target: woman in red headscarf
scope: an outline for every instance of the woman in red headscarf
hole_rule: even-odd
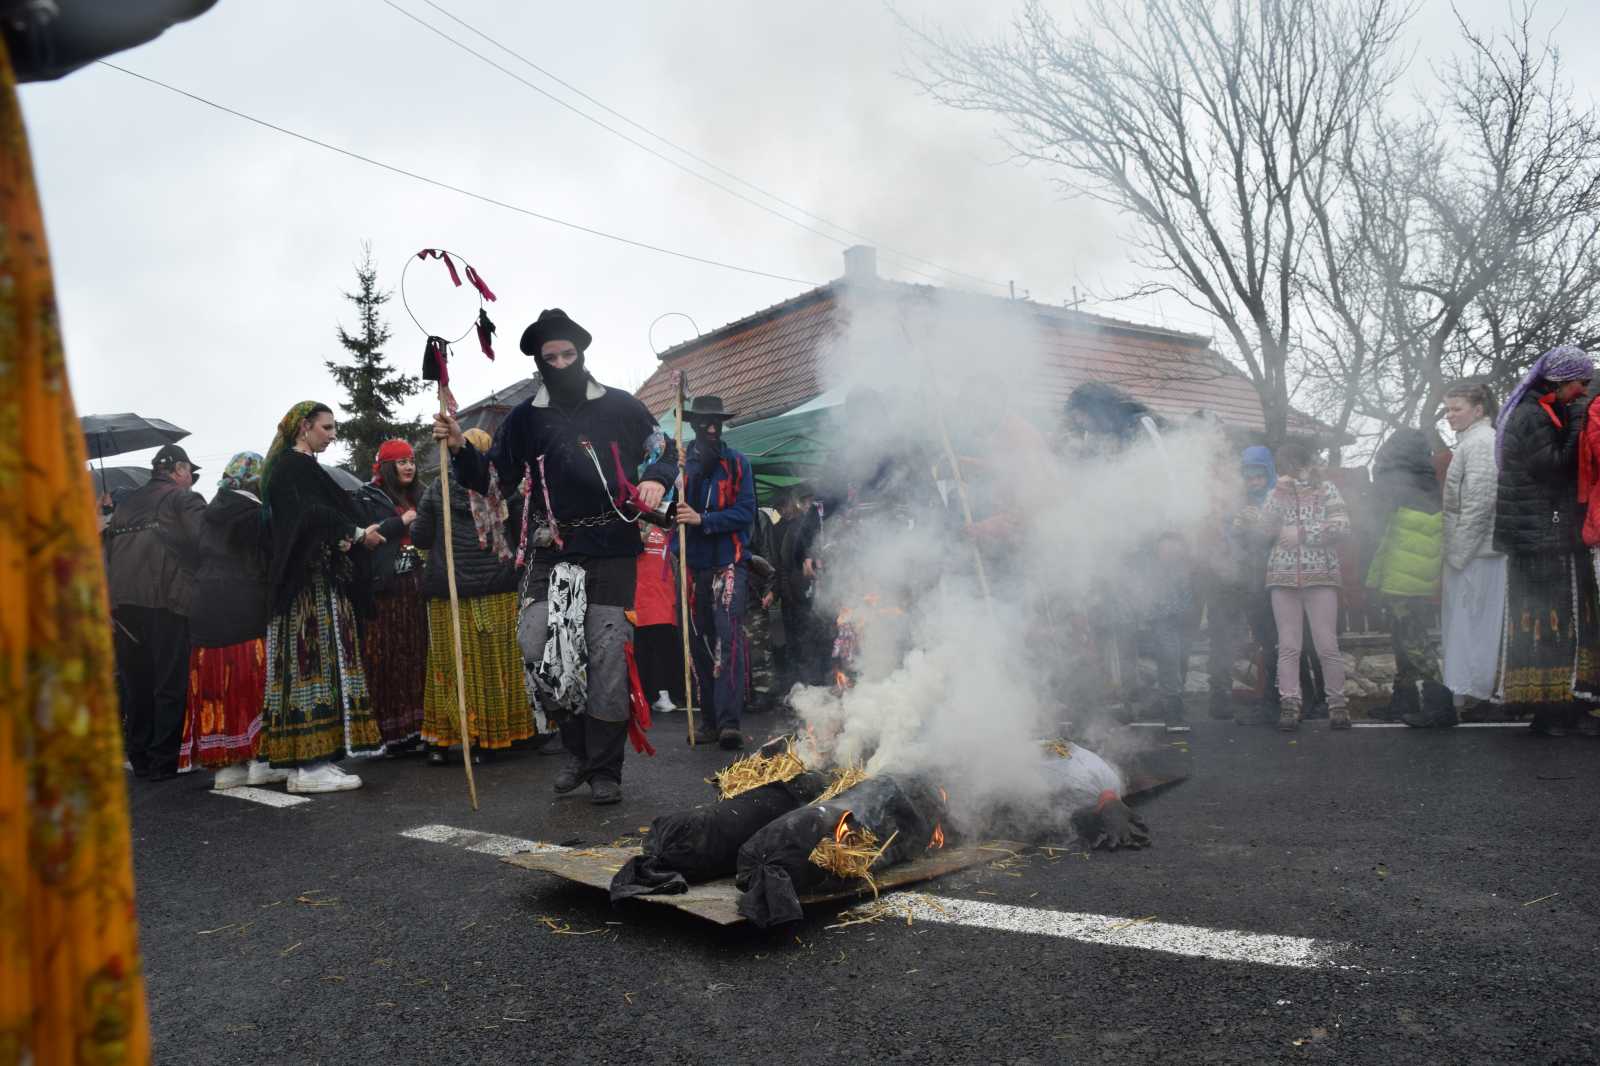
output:
[[[373,465],[373,478],[355,497],[366,521],[377,524],[385,543],[370,554],[374,608],[366,627],[362,647],[372,706],[390,755],[419,745],[423,715],[428,634],[427,612],[422,596],[422,565],[409,533],[420,495],[413,447],[405,440],[391,439],[381,445]]]

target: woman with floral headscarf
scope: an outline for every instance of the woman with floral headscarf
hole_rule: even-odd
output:
[[[1579,348],[1564,345],[1545,353],[1532,366],[1509,398],[1499,418],[1496,445],[1499,461],[1493,547],[1507,556],[1506,618],[1497,701],[1532,709],[1534,733],[1563,736],[1576,718],[1590,730],[1595,719],[1580,713],[1575,700],[1600,697],[1600,620],[1597,616],[1596,578],[1592,566],[1579,565],[1578,462],[1580,410],[1576,406],[1594,372],[1593,360]]]
[[[517,637],[518,603],[514,543],[506,528],[521,528],[522,497],[514,495],[509,506],[500,497],[497,475],[492,475],[488,494],[477,493],[452,480],[450,486],[451,529],[460,616],[465,687],[474,752],[500,750],[534,735],[535,729]],[[424,494],[411,532],[416,546],[429,552],[422,586],[430,629],[422,732],[432,765],[445,765],[449,746],[460,743],[458,703],[445,550],[441,482],[435,481]],[[483,454],[488,454],[493,440],[485,430],[465,430],[464,437]]]
[[[383,441],[372,466],[372,478],[354,497],[364,521],[376,524],[385,542],[369,555],[374,610],[362,633],[362,653],[373,707],[387,751],[392,755],[416,746],[423,719],[423,693],[428,643],[428,618],[421,591],[422,579],[421,562],[408,532],[416,518],[420,491],[413,447],[401,438]]]
[[[235,454],[222,473],[217,493],[203,513],[200,541],[200,558],[188,622],[191,647],[187,711],[179,755],[179,772],[199,766],[217,771],[212,787],[222,789],[284,781],[289,774],[257,761],[266,683],[266,638],[270,609],[265,532],[260,495],[261,455],[248,451]]]
[[[261,479],[270,537],[269,581],[273,614],[267,631],[268,680],[264,722],[264,748],[272,767],[292,770],[287,783],[291,792],[332,792],[360,788],[361,779],[338,768],[333,761],[345,755],[379,754],[384,746],[370,702],[356,622],[357,611],[370,611],[370,574],[365,554],[385,541],[375,525],[363,525],[355,504],[315,458],[338,436],[329,407],[309,400],[294,406],[285,416],[265,460]]]

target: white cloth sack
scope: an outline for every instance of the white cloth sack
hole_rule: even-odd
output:
[[[1455,695],[1488,701],[1494,694],[1500,657],[1506,595],[1506,560],[1504,556],[1473,558],[1463,570],[1447,565],[1443,567],[1442,635],[1443,682]]]
[[[564,562],[556,565],[550,573],[548,596],[547,632],[541,659],[532,666],[532,674],[541,702],[564,714],[580,713],[585,709],[588,692],[588,654],[585,627],[587,609],[586,572],[575,564]]]

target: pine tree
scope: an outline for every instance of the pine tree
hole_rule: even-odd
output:
[[[363,259],[356,269],[358,289],[344,294],[357,308],[358,330],[353,334],[339,325],[338,340],[353,360],[345,365],[331,361],[325,363],[349,398],[340,405],[345,415],[339,426],[339,437],[350,449],[348,464],[359,476],[367,477],[379,447],[386,439],[401,438],[418,445],[427,433],[422,419],[396,419],[395,406],[422,390],[422,381],[389,367],[381,350],[392,334],[379,312],[393,294],[379,289],[370,243],[363,243]]]

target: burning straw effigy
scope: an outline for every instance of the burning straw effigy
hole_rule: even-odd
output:
[[[882,871],[945,846],[950,818],[948,793],[922,777],[869,772],[859,763],[830,767],[813,740],[785,736],[714,774],[716,802],[654,819],[641,854],[628,862],[611,881],[611,898],[686,892],[691,885],[731,877],[739,891],[738,914],[764,928],[802,918],[802,898],[856,890],[877,892]],[[1037,768],[1050,801],[1034,812],[992,811],[989,817],[1057,839],[1070,814],[1070,828],[1104,837],[1106,824],[1131,813],[1121,804],[1122,773],[1091,751],[1058,739],[1040,742]],[[993,821],[977,828],[994,829]]]

